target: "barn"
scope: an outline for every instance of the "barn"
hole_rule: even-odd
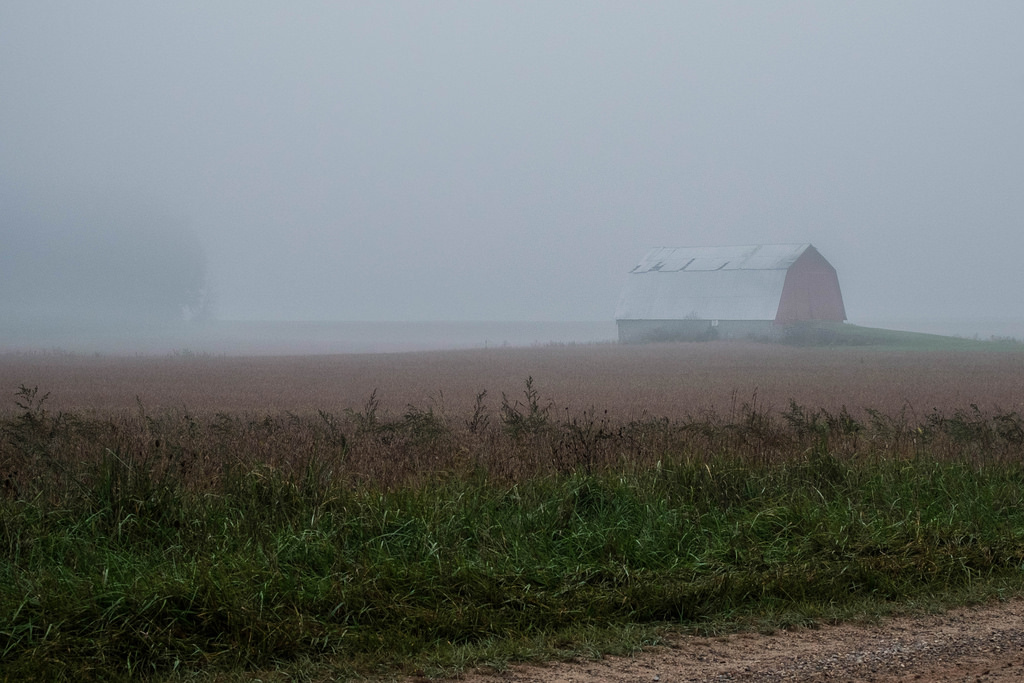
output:
[[[779,338],[787,324],[802,321],[846,321],[846,314],[835,268],[809,243],[723,247],[653,248],[628,275],[616,312],[619,340],[625,343],[679,339]]]

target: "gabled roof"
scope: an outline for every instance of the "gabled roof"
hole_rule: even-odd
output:
[[[806,250],[811,244],[783,244],[781,245],[760,245],[721,247],[709,247],[655,248],[649,251],[631,273],[639,273],[656,271],[660,272],[734,270],[787,270]]]
[[[615,314],[616,320],[676,320],[680,319],[723,320],[774,320],[777,314],[787,271],[800,256],[813,247],[809,244],[789,244],[785,245],[756,245],[729,247],[656,248],[649,251],[628,276]]]

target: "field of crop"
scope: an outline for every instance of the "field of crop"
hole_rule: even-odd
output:
[[[409,405],[460,414],[472,410],[477,394],[486,390],[485,404],[496,410],[502,394],[517,397],[529,376],[544,400],[571,411],[595,408],[618,418],[655,417],[681,418],[710,409],[727,413],[747,401],[772,410],[785,409],[791,400],[800,404],[861,414],[865,407],[889,413],[905,410],[922,417],[934,409],[951,410],[975,404],[984,409],[1019,410],[1024,406],[1024,350],[981,352],[947,351],[902,351],[871,347],[799,348],[761,344],[714,343],[639,346],[597,345],[481,349],[444,352],[246,358],[184,355],[134,358],[48,354],[0,354],[0,390],[10,397],[21,384],[50,393],[50,409],[96,412],[183,409],[196,414],[213,413],[341,412],[361,407],[375,390],[383,410],[402,412]],[[0,404],[0,411],[14,409],[13,400]]]
[[[1014,351],[911,352],[868,348],[797,348],[752,344],[671,344],[636,347],[593,345],[400,354],[278,358],[228,358],[186,355],[158,358],[25,354],[0,357],[0,390],[9,397],[0,411],[0,679],[316,680],[376,673],[455,672],[466,666],[577,652],[621,650],[656,638],[665,626],[706,631],[829,621],[930,601],[936,604],[1018,594],[1024,589],[1024,354]]]

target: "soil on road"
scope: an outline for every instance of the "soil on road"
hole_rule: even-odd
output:
[[[610,657],[597,661],[576,661],[540,666],[518,666],[500,673],[467,675],[465,679],[471,683],[604,683],[625,681],[668,683],[687,681],[734,681],[757,682],[794,681],[868,681],[890,683],[898,681],[1002,683],[1008,681],[1024,681],[1024,599],[978,607],[960,608],[937,615],[894,618],[875,625],[841,625],[779,632],[769,635],[748,633],[717,637],[678,636],[668,645],[651,649],[632,657]]]

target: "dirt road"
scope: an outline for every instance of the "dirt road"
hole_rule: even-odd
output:
[[[766,635],[740,634],[718,638],[680,637],[669,646],[651,649],[634,657],[560,663],[547,666],[522,666],[497,674],[467,676],[468,683],[603,683],[626,681],[669,683],[688,681],[734,681],[757,682],[794,681],[870,681],[885,683],[900,681],[997,683],[1024,680],[1024,601],[1020,600],[981,607],[957,609],[940,615],[895,619],[871,626],[844,625]]]

